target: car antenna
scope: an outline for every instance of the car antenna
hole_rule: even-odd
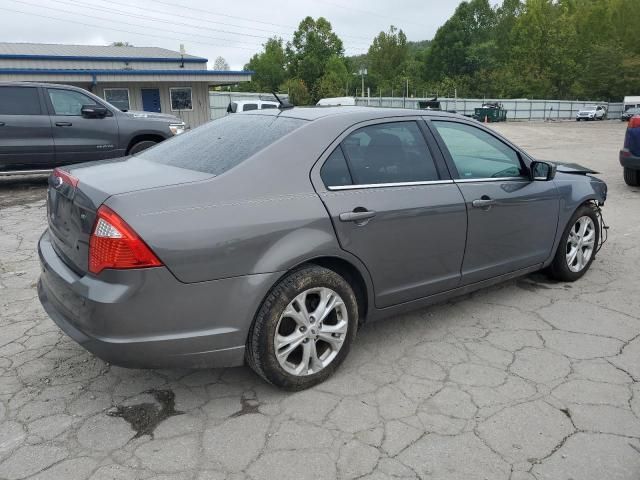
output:
[[[277,95],[275,91],[272,91],[272,93],[276,99],[279,103],[278,109],[283,110],[287,109],[294,108],[294,105],[293,105],[287,101],[285,101],[281,100],[279,96]]]

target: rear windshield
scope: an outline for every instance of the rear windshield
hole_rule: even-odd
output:
[[[137,156],[146,160],[216,175],[220,175],[304,124],[304,120],[275,116],[247,115],[230,115],[210,122],[198,128],[161,143],[154,147],[144,151]]]

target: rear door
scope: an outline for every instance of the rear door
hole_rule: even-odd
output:
[[[551,254],[558,222],[559,206],[559,195],[554,181],[530,181],[528,168],[519,152],[486,129],[470,123],[444,119],[431,121],[454,179],[464,197],[468,213],[468,225],[466,251],[462,268],[462,280],[465,285],[543,263]]]
[[[121,155],[118,150],[119,138],[118,124],[115,115],[109,110],[108,116],[101,118],[89,118],[82,116],[81,109],[83,105],[98,105],[97,101],[80,91],[55,88],[45,88],[47,102],[51,116],[56,155],[56,163],[61,165],[110,158]]]
[[[40,88],[32,86],[15,86],[0,86],[0,169],[35,169],[49,168],[54,164],[55,156],[54,144],[50,119],[42,103]]]
[[[342,248],[357,256],[367,267],[373,279],[376,306],[385,307],[416,299],[456,287],[459,283],[466,233],[466,212],[462,195],[447,173],[439,157],[434,156],[428,145],[429,137],[419,119],[404,119],[369,122],[353,128],[337,139],[311,173],[314,184],[330,215]]]

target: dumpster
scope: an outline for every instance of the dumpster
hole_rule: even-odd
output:
[[[497,122],[501,122],[506,121],[507,110],[503,108],[503,105],[499,103],[486,103],[481,106],[483,107],[475,108],[474,111],[473,118],[479,121],[484,122],[485,120],[492,123]]]

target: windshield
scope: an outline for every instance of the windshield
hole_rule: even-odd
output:
[[[159,163],[217,175],[224,173],[289,133],[303,125],[307,121],[272,115],[230,115],[210,122],[200,127],[161,143],[137,155],[140,158]]]

